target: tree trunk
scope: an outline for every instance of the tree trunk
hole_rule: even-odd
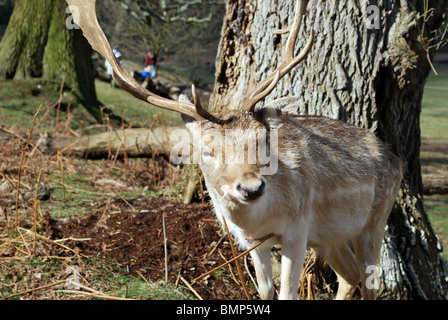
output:
[[[66,21],[69,16],[65,13],[67,6],[64,0],[16,0],[14,10],[4,36],[0,44],[0,78],[11,79],[41,78],[61,82],[64,78],[64,85],[74,93],[75,101],[82,104],[97,120],[101,120],[101,116],[95,90],[93,66],[91,60],[91,48],[79,29],[66,27]]]
[[[420,128],[419,121],[424,83],[430,71],[429,59],[436,53],[427,49],[431,32],[439,27],[448,5],[445,0],[429,0],[429,8],[435,8],[434,14],[423,27],[424,18],[417,19],[418,14],[424,14],[423,2],[415,0],[401,1],[382,0],[374,1],[336,1],[310,0],[296,48],[296,52],[302,48],[312,27],[316,29],[316,40],[308,58],[280,82],[265,102],[286,96],[294,96],[298,101],[289,109],[299,114],[321,115],[342,120],[375,131],[404,161],[405,174],[400,193],[390,216],[382,249],[380,298],[399,299],[446,299],[448,286],[448,270],[446,262],[440,254],[442,250],[425,210],[422,194],[423,190],[419,158],[420,140]],[[287,36],[273,35],[273,31],[285,28],[292,23],[295,0],[230,0],[224,23],[217,61],[216,83],[210,105],[216,110],[239,108],[247,92],[271,73],[281,61]]]

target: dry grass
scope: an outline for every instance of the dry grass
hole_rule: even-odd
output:
[[[65,245],[66,239],[53,240],[44,232],[50,217],[63,219],[78,214],[85,213],[89,203],[95,203],[94,199],[112,197],[120,193],[122,189],[113,184],[128,186],[126,195],[157,196],[163,192],[174,194],[179,171],[171,168],[167,173],[166,166],[157,159],[142,160],[138,159],[118,159],[113,156],[106,160],[95,161],[71,158],[67,153],[61,152],[54,156],[45,155],[31,142],[41,126],[54,128],[53,134],[71,136],[79,134],[70,127],[72,119],[69,109],[66,113],[56,112],[56,118],[49,117],[53,109],[59,110],[60,100],[51,105],[40,105],[34,115],[29,128],[21,131],[16,128],[1,128],[0,147],[0,299],[83,299],[87,298],[120,299],[103,292],[112,290],[109,282],[91,284],[87,279],[100,277],[109,278],[119,272],[99,259],[86,256],[77,249]],[[113,177],[104,184],[94,183],[105,177]],[[50,189],[53,199],[49,201],[44,200]],[[75,266],[83,275],[75,274],[71,266]],[[68,290],[74,286],[81,290]],[[72,283],[73,278],[77,279],[76,285]],[[79,241],[88,241],[88,239],[75,239]],[[182,297],[178,293],[172,297]]]

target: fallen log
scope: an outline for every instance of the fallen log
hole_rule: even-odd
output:
[[[425,195],[433,195],[438,194],[443,195],[448,194],[448,177],[444,176],[426,175],[422,176],[423,182],[423,186],[424,184],[423,193]]]
[[[41,152],[45,154],[56,154],[59,152],[73,156],[94,159],[116,157],[148,157],[169,156],[171,148],[170,135],[174,130],[181,129],[177,127],[158,127],[153,129],[143,128],[133,128],[129,129],[113,130],[101,133],[76,137],[54,137],[47,134],[40,137],[36,144]]]

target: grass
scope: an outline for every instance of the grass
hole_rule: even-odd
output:
[[[133,159],[114,161],[73,159],[68,156],[60,157],[41,156],[37,151],[33,157],[29,156],[31,148],[25,154],[26,165],[23,166],[21,185],[29,192],[36,183],[37,173],[43,169],[41,182],[51,190],[50,200],[40,202],[39,213],[41,217],[48,212],[54,220],[81,216],[103,210],[100,206],[110,199],[122,197],[128,199],[166,196],[171,197],[177,196],[180,191],[164,182],[160,188],[150,181],[137,181],[134,172],[144,172],[157,167],[157,163],[150,159]],[[0,81],[0,125],[6,129],[26,136],[38,107],[42,104],[42,109],[37,117],[33,133],[37,134],[46,132],[56,135],[68,136],[96,123],[83,108],[71,108],[69,113],[66,100],[58,104],[60,84],[35,80],[23,81]],[[0,298],[50,284],[64,278],[66,264],[79,263],[70,259],[53,258],[46,256],[51,250],[46,248],[48,244],[38,242],[35,255],[29,253],[33,251],[33,238],[26,231],[32,230],[32,208],[27,208],[24,204],[26,210],[22,213],[24,229],[14,234],[2,227],[0,231]],[[192,299],[191,295],[184,292],[182,286],[175,287],[158,283],[147,282],[138,277],[122,276],[127,273],[122,270],[114,270],[113,263],[106,262],[96,263],[83,261],[82,265],[92,286],[109,296],[139,299]],[[109,84],[96,80],[98,98],[118,115],[122,115],[132,126],[167,125],[175,125],[181,122],[179,114],[152,107],[146,103],[140,102],[123,90],[110,88]],[[13,140],[1,140],[0,172],[8,175],[16,181],[20,155],[20,142]],[[90,297],[60,292],[65,287],[63,285],[12,297],[11,299],[31,298],[36,299],[85,299]],[[105,177],[120,182],[125,182],[127,186],[124,193],[123,188],[97,184],[98,180]],[[2,209],[0,220],[14,219],[14,204],[4,216]],[[37,230],[40,235],[45,231],[40,225]],[[3,258],[12,254],[14,258]],[[0,176],[1,185],[5,180]]]
[[[145,102],[136,99],[128,93],[123,90],[116,88],[112,88],[109,83],[97,80],[95,82],[98,98],[105,106],[112,110],[115,114],[124,118],[129,122],[139,126],[145,126],[154,121],[156,117],[162,118],[166,125],[177,125],[181,124],[181,119],[178,113],[154,107]]]
[[[59,84],[46,81],[36,80],[0,80],[0,124],[17,131],[28,128],[39,105],[43,104],[42,114],[48,113],[41,121],[39,129],[43,131],[54,131],[56,124],[53,120],[60,116],[58,124],[64,126],[68,114],[67,107],[70,102],[63,100],[61,105],[56,104],[59,98]],[[98,99],[108,108],[134,126],[147,126],[155,122],[159,124],[163,123],[168,126],[181,124],[182,122],[178,113],[154,107],[142,101],[136,99],[124,90],[113,88],[106,82],[95,80]],[[70,111],[70,120],[68,124],[72,130],[78,130],[96,123],[92,116],[83,108],[71,106]]]
[[[41,115],[47,113],[46,117],[41,120],[40,124],[40,130],[45,130],[50,131],[54,130],[54,119],[60,114],[67,112],[67,104],[62,103],[61,105],[57,104],[61,83],[47,81],[43,81],[39,79],[31,80],[0,80],[0,124],[14,130],[22,130],[29,127],[35,113],[40,105],[43,105]],[[81,123],[94,124],[94,119],[86,112],[84,108],[71,108],[70,113],[74,120],[71,124],[72,128],[76,128],[80,127]],[[51,119],[51,121],[46,120]]]
[[[439,75],[437,77],[432,71],[427,81],[422,103],[422,112],[420,121],[423,146],[421,152],[422,174],[441,175],[448,176],[448,75],[448,65],[437,65],[436,69]],[[444,249],[443,256],[448,261],[448,195],[434,195],[425,197],[425,203],[429,217],[434,228]],[[433,87],[442,87],[447,88],[447,90],[437,89]]]

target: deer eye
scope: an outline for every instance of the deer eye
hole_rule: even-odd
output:
[[[205,158],[214,158],[214,154],[212,149],[207,148],[203,148],[201,149],[202,157]]]

